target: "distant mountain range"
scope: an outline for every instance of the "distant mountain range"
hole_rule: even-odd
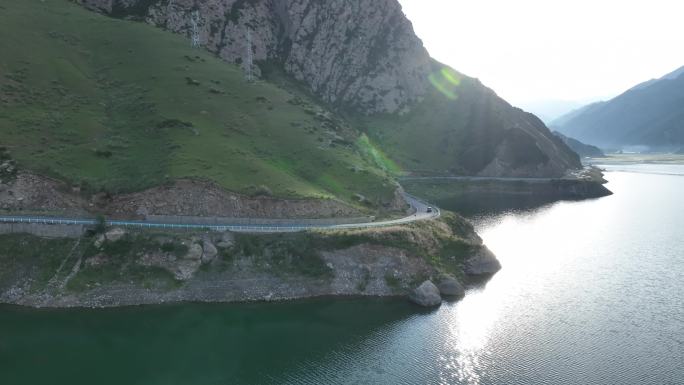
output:
[[[547,100],[532,101],[523,103],[519,103],[519,107],[534,114],[541,119],[544,123],[548,124],[552,122],[556,119],[587,104],[590,101],[575,101],[555,99]]]
[[[671,151],[679,149],[684,143],[684,66],[658,79],[653,79],[635,86],[624,93],[609,101],[594,103],[573,111],[551,122],[550,127],[563,134],[600,147],[617,149],[633,146],[643,146],[647,149],[659,151]]]

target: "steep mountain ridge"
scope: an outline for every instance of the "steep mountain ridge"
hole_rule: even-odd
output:
[[[671,80],[675,79],[684,74],[684,65],[678,69],[659,78],[655,79],[651,79],[647,81],[641,83],[633,87],[627,91],[635,90],[647,87],[662,80]]]
[[[191,35],[193,15],[196,11],[197,29],[201,45],[226,61],[244,65],[248,62],[248,42],[251,37],[253,61],[275,61],[281,63],[288,74],[310,86],[312,91],[325,102],[350,107],[367,113],[399,111],[420,99],[427,87],[425,80],[431,69],[429,56],[422,43],[415,35],[411,24],[405,17],[398,2],[394,0],[319,1],[311,0],[225,0],[207,1],[183,0],[161,1],[139,0],[79,0],[83,5],[117,17],[129,17],[143,20],[176,33]]]

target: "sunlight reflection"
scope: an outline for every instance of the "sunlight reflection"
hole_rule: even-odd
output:
[[[487,347],[490,343],[491,331],[498,318],[500,307],[497,302],[501,301],[501,296],[493,296],[482,290],[470,291],[467,296],[453,309],[453,322],[449,326],[449,343],[452,354],[448,357],[444,357],[447,373],[443,373],[442,380],[444,384],[451,384],[456,380],[460,383],[479,384],[481,380],[480,374],[484,371],[484,359],[488,353]]]
[[[538,289],[537,281],[561,269],[565,261],[561,258],[552,258],[546,252],[550,246],[558,243],[565,234],[559,230],[565,215],[548,215],[552,211],[564,211],[572,209],[559,204],[527,215],[509,214],[493,217],[478,230],[487,244],[502,262],[503,269],[498,273],[483,287],[469,290],[465,298],[447,309],[451,321],[446,334],[449,338],[445,341],[447,354],[441,357],[442,364],[441,383],[446,384],[460,383],[474,385],[481,384],[488,367],[492,365],[489,359],[497,342],[495,337],[496,325],[500,324],[502,315],[519,308],[520,298],[510,294],[515,293],[524,296]],[[536,226],[537,232],[531,232],[528,225],[535,221],[545,222],[545,226]],[[548,230],[542,234],[538,232],[540,228]]]
[[[361,134],[356,142],[356,145],[359,150],[379,167],[389,172],[396,174],[400,174],[401,170],[399,166],[379,149],[379,148],[372,143],[366,134]]]

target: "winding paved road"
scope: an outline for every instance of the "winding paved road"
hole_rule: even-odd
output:
[[[295,232],[307,230],[334,230],[384,227],[409,223],[419,221],[437,219],[441,214],[439,209],[435,207],[431,213],[427,212],[428,204],[408,194],[404,194],[405,199],[415,211],[414,214],[398,219],[374,222],[327,225],[299,223],[295,224],[261,224],[247,225],[229,224],[166,223],[143,221],[113,220],[107,220],[106,225],[111,226],[142,228],[200,230],[205,229],[216,231],[226,231],[256,233],[268,233]],[[73,225],[95,225],[97,221],[91,218],[69,218],[26,216],[0,216],[0,223],[27,223]],[[260,219],[266,221],[268,219]]]
[[[518,181],[533,182],[549,182],[555,180],[564,179],[566,178],[548,178],[526,177],[489,177],[467,176],[433,176],[431,177],[400,177],[399,180],[406,181],[419,181],[442,180],[469,181],[491,181],[514,182]]]

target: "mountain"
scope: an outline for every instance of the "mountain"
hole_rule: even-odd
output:
[[[662,80],[673,80],[679,77],[684,74],[684,66],[658,79],[651,79],[647,81],[641,83],[631,88],[630,90],[636,90],[645,88]]]
[[[561,140],[580,156],[583,157],[604,157],[605,155],[601,149],[595,146],[589,145],[581,142],[573,138],[568,137],[558,132],[554,132],[554,135],[558,136]]]
[[[110,195],[140,191],[189,178],[208,180],[226,190],[247,195],[269,195],[279,198],[333,199],[363,210],[391,206],[395,199],[395,176],[408,172],[454,173],[501,176],[559,176],[580,165],[578,157],[537,118],[511,106],[475,79],[465,76],[431,59],[396,0],[360,0],[322,2],[305,0],[218,0],[199,2],[188,0],[79,0],[83,7],[66,0],[0,1],[0,74],[0,139],[20,168],[66,181],[76,190]],[[257,81],[246,81],[244,73],[251,68]],[[200,48],[191,48],[190,37],[197,37]]]
[[[532,101],[520,104],[520,107],[528,111],[533,113],[541,119],[547,124],[564,115],[578,108],[582,107],[584,103],[576,101],[562,100],[540,100],[536,101]]]
[[[621,148],[627,146],[646,146],[654,150],[670,150],[679,148],[684,142],[684,67],[677,70],[658,79],[654,79],[640,84],[611,100],[590,105],[559,118],[550,124],[557,131],[582,141],[606,148]]]
[[[554,137],[539,120],[509,105],[476,80],[467,77],[431,59],[396,0],[356,0],[348,2],[319,2],[308,0],[273,1],[269,0],[210,1],[196,5],[192,2],[175,2],[123,0],[81,0],[85,5],[115,16],[143,19],[148,23],[185,35],[189,34],[191,12],[198,12],[198,34],[203,46],[225,60],[243,65],[247,62],[246,35],[251,33],[255,60],[262,64],[272,64],[306,86],[315,96],[352,121],[356,121],[403,171],[419,170],[499,176],[511,175],[560,176],[568,169],[580,167],[576,155]],[[403,131],[409,130],[423,139],[417,142]],[[404,127],[408,120],[415,126]]]
[[[564,125],[576,117],[597,109],[602,105],[607,102],[602,101],[594,102],[573,110],[555,119],[549,123],[549,127],[553,129]]]

